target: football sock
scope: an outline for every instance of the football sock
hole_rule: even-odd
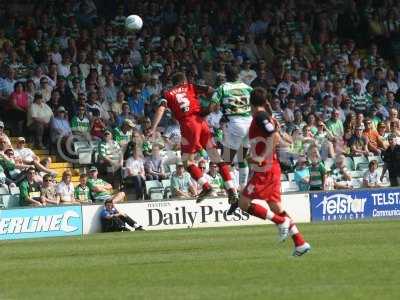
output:
[[[258,217],[265,220],[266,219],[270,220],[276,224],[282,224],[285,220],[285,218],[276,214],[275,214],[269,209],[268,209],[261,205],[255,203],[251,203],[249,208],[248,211],[251,215]]]
[[[218,163],[219,171],[221,175],[221,176],[225,183],[225,187],[228,189],[234,188],[232,177],[230,171],[230,164],[225,162],[220,162],[222,163]]]
[[[207,189],[211,188],[211,187],[207,180],[203,175],[201,169],[199,168],[195,165],[189,165],[187,168],[188,171],[192,177],[203,189]]]
[[[248,178],[249,170],[248,166],[246,162],[239,162],[239,184],[244,187],[247,183]]]
[[[296,247],[299,246],[303,245],[305,242],[305,241],[302,235],[299,231],[297,227],[294,223],[292,223],[289,228],[289,234],[292,238]]]

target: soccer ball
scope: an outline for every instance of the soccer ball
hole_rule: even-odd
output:
[[[137,31],[141,29],[143,25],[143,22],[140,16],[136,15],[131,15],[127,17],[125,21],[125,28],[130,31]]]

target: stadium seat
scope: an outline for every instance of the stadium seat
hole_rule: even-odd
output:
[[[171,164],[167,167],[169,167],[169,171],[171,174],[175,172],[176,170],[176,164]]]
[[[4,187],[0,187],[0,208],[7,208],[8,204],[9,194],[8,188]]]
[[[283,182],[284,181],[288,181],[288,178],[286,174],[284,173],[282,173],[281,176],[281,181]]]
[[[281,189],[282,193],[293,192],[295,192],[299,191],[299,188],[296,182],[284,181],[282,181],[281,184]]]
[[[290,182],[294,181],[294,173],[290,172],[292,173],[288,173],[287,175],[288,179]]]
[[[0,195],[6,195],[10,194],[10,192],[8,188],[6,187],[1,186],[0,189]]]
[[[355,156],[354,158],[353,156],[354,165],[354,169],[357,170],[367,170],[368,168],[369,161],[367,160],[369,159],[364,156]]]
[[[332,158],[327,158],[324,162],[325,169],[327,170],[331,170],[333,165],[335,164],[335,160]]]
[[[86,149],[91,150],[92,148],[92,147],[89,142],[85,141],[78,141],[74,143],[74,148],[76,152],[78,152],[82,149]]]
[[[365,173],[365,171],[355,170],[357,171],[350,171],[350,174],[352,178],[363,178],[363,177]]]
[[[162,185],[164,189],[164,198],[167,199],[171,198],[172,196],[171,182],[170,179],[164,179],[166,180],[162,180]]]
[[[162,200],[164,196],[164,189],[161,182],[157,180],[149,180],[151,181],[146,181],[145,186],[146,184],[146,194],[148,198],[148,199],[155,200]]]
[[[19,195],[20,194],[20,190],[19,187],[10,187],[10,194],[14,195],[17,194]]]
[[[355,170],[354,163],[351,157],[345,157],[345,162],[344,160],[345,165],[349,171]]]

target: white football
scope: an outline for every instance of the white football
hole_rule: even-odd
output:
[[[141,29],[143,25],[143,22],[140,16],[136,15],[131,15],[127,17],[125,21],[125,28],[130,31],[137,31]]]

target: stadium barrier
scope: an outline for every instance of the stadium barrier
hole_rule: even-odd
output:
[[[116,208],[127,214],[140,224],[147,230],[156,230],[209,227],[252,225],[266,224],[266,221],[253,217],[246,213],[238,209],[234,214],[230,216],[226,214],[229,207],[226,198],[205,199],[201,204],[197,204],[194,200],[179,200],[148,202],[124,203],[116,204]],[[300,223],[310,222],[310,210],[308,194],[299,194],[294,194],[283,195],[283,201],[285,208],[296,221]],[[90,234],[100,231],[100,215],[103,205],[82,205],[83,221],[83,234]],[[265,204],[261,200],[259,204]]]
[[[379,189],[367,189],[345,190],[338,190],[327,192],[310,192],[311,221],[327,221],[348,220],[382,218],[400,218],[400,188],[381,188]]]
[[[116,208],[129,215],[147,230],[154,230],[211,227],[267,224],[268,222],[255,218],[239,210],[229,217],[226,213],[229,206],[225,197],[204,200],[201,204],[196,204],[195,200],[180,200],[145,202],[133,202],[116,204]],[[103,205],[96,204],[92,205],[57,206],[41,208],[28,208],[6,209],[0,210],[0,240],[11,239],[36,238],[80,235],[100,232],[100,215]],[[283,195],[285,208],[297,222],[310,222],[310,210],[308,194],[294,194]],[[262,200],[259,204],[265,204]]]
[[[9,239],[38,238],[47,237],[67,236],[82,235],[83,231],[82,228],[82,208],[79,204],[72,206],[59,206],[40,208],[25,208],[2,210],[0,212],[0,240]]]

